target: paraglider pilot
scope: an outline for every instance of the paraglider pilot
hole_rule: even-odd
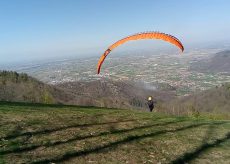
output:
[[[154,104],[157,102],[154,102],[152,96],[149,96],[148,98],[148,102],[147,102],[150,112],[152,112],[154,108]]]

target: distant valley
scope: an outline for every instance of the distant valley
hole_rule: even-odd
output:
[[[157,88],[163,89],[174,88],[176,92],[176,95],[181,96],[188,95],[194,92],[205,90],[221,85],[226,82],[230,82],[230,75],[226,72],[229,68],[229,63],[228,61],[229,57],[225,57],[230,51],[222,51],[219,49],[202,49],[200,50],[191,50],[182,54],[165,52],[161,54],[153,52],[145,52],[141,53],[140,51],[134,52],[116,54],[116,52],[107,58],[100,75],[96,75],[96,67],[98,58],[94,57],[76,58],[40,63],[12,68],[18,72],[24,72],[48,84],[59,84],[69,82],[86,82],[106,79],[115,80],[139,82],[148,83],[155,86]]]

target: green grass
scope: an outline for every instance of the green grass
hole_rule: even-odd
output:
[[[90,107],[67,106],[17,103],[6,103],[0,103],[0,163],[48,163],[52,162],[57,163],[160,163],[181,163],[185,162],[192,163],[230,163],[230,121],[224,120],[213,120],[206,118],[196,118],[168,116],[157,113],[152,113],[136,111]]]

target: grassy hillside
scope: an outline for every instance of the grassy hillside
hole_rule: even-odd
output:
[[[230,121],[219,120],[197,119],[186,117],[172,117],[159,114],[126,110],[86,107],[30,104],[8,103],[0,103],[0,163],[48,163],[52,162],[57,163],[118,163],[177,163],[183,162],[196,163],[230,163]]]

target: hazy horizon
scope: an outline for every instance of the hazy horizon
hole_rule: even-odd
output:
[[[148,31],[160,31],[174,35],[182,41],[185,47],[205,46],[209,44],[226,44],[230,43],[230,39],[227,35],[230,28],[230,9],[229,11],[230,2],[226,0],[217,1],[191,1],[191,2],[179,0],[175,1],[156,1],[146,0],[142,1],[132,0],[122,1],[120,0],[111,2],[102,0],[94,1],[85,0],[83,1],[63,1],[55,0],[45,1],[47,0],[35,1],[24,0],[20,1],[11,0],[0,2],[0,13],[1,17],[0,36],[0,50],[1,64],[5,63],[9,63],[57,58],[63,58],[71,56],[86,56],[91,55],[99,57],[110,44],[128,35],[139,32]],[[152,45],[153,42],[149,41],[150,42],[131,43],[126,47],[129,50],[136,46],[138,50],[144,47],[148,49],[157,49],[160,47],[171,47],[166,43],[156,42]],[[126,50],[125,46],[121,46],[118,51]]]

